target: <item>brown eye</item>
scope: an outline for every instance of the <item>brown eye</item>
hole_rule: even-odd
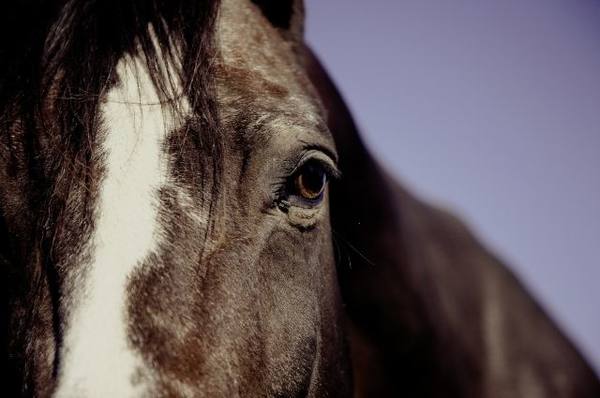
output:
[[[327,174],[324,168],[317,162],[309,162],[299,170],[294,179],[296,194],[305,199],[311,201],[318,200],[323,195],[327,182]]]

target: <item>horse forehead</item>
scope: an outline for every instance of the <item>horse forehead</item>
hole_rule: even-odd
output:
[[[159,193],[161,188],[168,184],[168,158],[164,151],[164,144],[170,133],[178,127],[178,122],[170,112],[165,111],[148,70],[140,58],[126,56],[117,64],[118,83],[109,90],[100,108],[103,124],[98,152],[103,171],[96,205],[94,227],[88,246],[89,259],[76,285],[70,288],[71,294],[78,297],[66,321],[59,373],[57,396],[93,394],[97,396],[138,396],[144,394],[145,385],[134,383],[135,377],[145,366],[139,352],[132,348],[129,335],[128,303],[130,299],[129,280],[139,269],[144,260],[154,253],[162,240],[161,226],[159,220]],[[100,341],[95,336],[103,336]]]

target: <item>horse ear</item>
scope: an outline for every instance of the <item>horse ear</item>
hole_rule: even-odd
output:
[[[600,397],[600,382],[586,362],[505,266],[486,250],[457,218],[419,200],[405,190],[381,168],[364,147],[350,114],[334,85],[312,52],[305,47],[303,51],[307,71],[328,113],[328,125],[336,141],[343,177],[339,183],[332,183],[330,200],[333,237],[336,246],[338,279],[347,319],[347,331],[357,396],[483,396],[490,392],[505,391],[507,395],[519,395],[516,391],[539,391],[541,396],[570,397]]]
[[[280,30],[280,31],[285,38],[295,43],[301,43],[304,31],[304,2],[301,0],[252,0],[261,10],[264,15],[274,27]]]

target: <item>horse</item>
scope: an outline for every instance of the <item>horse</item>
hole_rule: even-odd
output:
[[[506,267],[489,252],[454,215],[425,203],[400,186],[365,149],[352,118],[330,78],[303,39],[304,6],[300,0],[25,0],[0,4],[0,222],[2,390],[8,396],[54,397],[223,396],[600,397],[599,380],[577,351]]]

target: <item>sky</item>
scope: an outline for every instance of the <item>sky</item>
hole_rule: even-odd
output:
[[[486,245],[501,257],[526,285],[600,373],[600,1],[590,0],[426,0],[307,0],[307,39],[335,80],[353,112],[370,149],[399,180],[423,198],[453,210],[469,223]]]

